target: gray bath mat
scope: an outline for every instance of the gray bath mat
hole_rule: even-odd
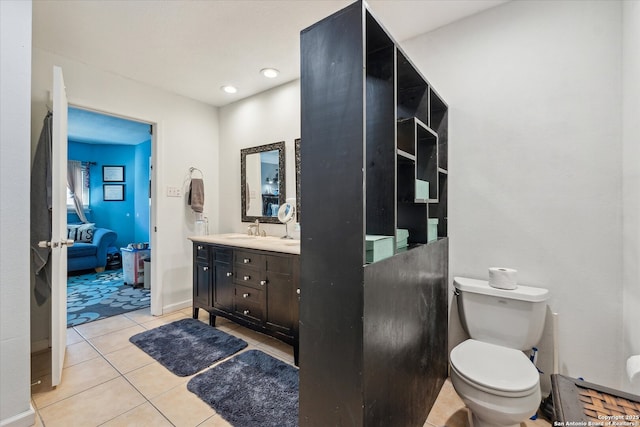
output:
[[[197,320],[188,318],[176,321],[138,334],[131,337],[130,341],[151,356],[176,375],[181,376],[189,376],[211,365],[217,361],[236,353],[248,345],[245,341],[228,334]]]
[[[298,425],[298,388],[299,384],[298,369],[258,350],[248,350],[196,376],[189,381],[187,388],[207,403],[220,415],[235,427],[271,426],[276,427],[293,427]]]

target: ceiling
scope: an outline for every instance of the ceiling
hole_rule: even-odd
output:
[[[33,46],[61,55],[118,75],[216,106],[222,106],[299,78],[299,34],[301,30],[351,3],[351,0],[132,0],[92,1],[62,0],[53,1],[35,0],[33,4]],[[397,41],[402,41],[503,3],[509,0],[369,0],[370,8]],[[274,79],[267,79],[258,73],[265,66],[280,69],[280,75]],[[221,91],[220,87],[227,84],[238,86],[238,93],[230,95]]]
[[[73,107],[69,107],[68,112],[68,139],[71,141],[93,144],[117,144],[136,145],[151,139],[149,124],[134,121],[111,116]]]

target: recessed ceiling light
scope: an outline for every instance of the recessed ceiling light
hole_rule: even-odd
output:
[[[265,68],[260,71],[260,73],[265,77],[270,78],[274,78],[278,76],[279,75],[279,71],[277,69],[271,68]]]
[[[236,93],[237,92],[237,88],[231,85],[224,85],[226,86],[222,86],[221,89],[222,90],[227,93],[232,94]]]

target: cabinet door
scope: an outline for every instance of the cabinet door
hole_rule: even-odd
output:
[[[194,265],[193,301],[194,306],[205,308],[210,307],[211,303],[210,298],[210,266],[208,262],[198,261]]]
[[[295,291],[292,284],[291,275],[278,273],[269,273],[267,283],[266,303],[267,307],[267,326],[271,329],[290,334],[293,328],[293,322],[295,298]]]
[[[213,306],[231,312],[233,309],[234,295],[233,272],[231,263],[216,260],[214,263],[214,280],[212,288],[213,288]]]

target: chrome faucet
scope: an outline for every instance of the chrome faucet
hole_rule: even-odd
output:
[[[258,219],[256,219],[254,224],[249,225],[247,231],[248,235],[250,235],[266,237],[266,231],[264,230],[260,230],[260,224]]]

